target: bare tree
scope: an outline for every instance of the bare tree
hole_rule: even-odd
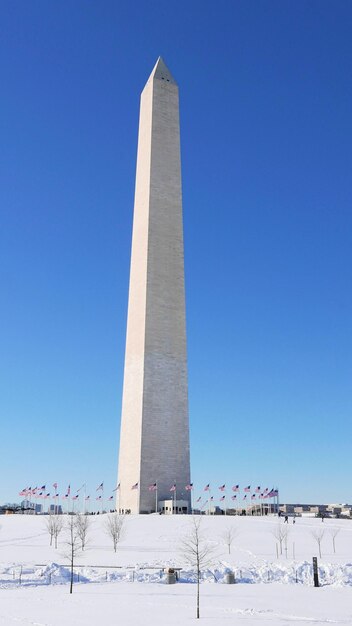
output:
[[[289,529],[287,528],[284,529],[285,533],[284,542],[284,547],[285,551],[286,559],[288,558],[288,541]]]
[[[54,515],[50,514],[46,519],[45,517],[45,525],[49,534],[50,538],[50,546],[52,546],[52,544],[54,536],[54,520],[53,522]]]
[[[77,513],[75,517],[75,521],[77,534],[81,542],[81,548],[83,552],[87,543],[87,537],[91,519],[86,515],[79,513]]]
[[[51,514],[44,520],[50,537],[50,544],[51,546],[55,538],[55,548],[57,548],[57,543],[58,537],[64,525],[62,516]]]
[[[324,530],[320,530],[316,529],[311,532],[311,533],[318,545],[320,559],[322,557],[321,550],[321,545],[324,534]]]
[[[55,544],[55,548],[57,548],[57,545],[58,537],[63,528],[64,524],[64,520],[63,520],[62,516],[57,515],[53,517],[55,517],[54,524],[54,532]]]
[[[287,549],[287,538],[289,533],[289,529],[286,527],[282,525],[278,525],[272,532],[272,533],[279,543],[280,551],[281,556],[283,552],[282,548],[284,541]]]
[[[185,559],[190,565],[196,569],[197,589],[196,614],[196,618],[199,619],[200,615],[200,588],[201,570],[206,568],[210,565],[213,548],[207,543],[201,530],[202,516],[196,517],[193,516],[190,526],[190,532],[181,541],[181,551]]]
[[[225,529],[222,535],[223,543],[227,546],[229,555],[231,552],[231,547],[233,543],[238,531],[236,527],[234,526],[229,526],[229,527]]]
[[[336,553],[336,549],[335,542],[336,537],[340,531],[340,529],[338,528],[333,528],[330,530],[331,538],[332,536],[333,549],[334,553]]]
[[[80,536],[79,538],[78,531],[76,521],[74,515],[69,515],[66,526],[67,534],[67,539],[65,543],[66,548],[64,554],[65,558],[69,559],[70,567],[70,594],[72,594],[73,588],[74,568],[74,564],[77,554],[82,550]]]
[[[110,537],[112,539],[114,552],[116,553],[118,544],[122,538],[124,534],[125,530],[124,526],[125,520],[125,516],[117,513],[113,513],[108,515],[105,521],[105,531]]]

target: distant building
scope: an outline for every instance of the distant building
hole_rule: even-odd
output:
[[[49,508],[49,513],[52,514],[56,514],[60,515],[63,513],[62,506],[60,505],[55,504],[51,504]]]
[[[283,514],[290,515],[305,516],[303,515],[317,516],[334,517],[339,516],[352,517],[352,505],[344,504],[280,504],[279,509]]]
[[[28,512],[33,512],[34,514],[38,514],[42,513],[43,509],[43,505],[33,502],[30,500],[23,500],[21,503],[21,509],[23,509],[27,511]]]
[[[189,503],[185,500],[178,500],[174,501],[173,499],[168,499],[166,500],[162,500],[158,502],[158,512],[165,514],[186,514],[190,511],[188,509]]]

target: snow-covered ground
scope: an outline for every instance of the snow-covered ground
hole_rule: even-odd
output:
[[[125,532],[115,555],[104,527],[106,516],[91,516],[88,547],[76,557],[74,593],[69,595],[69,566],[65,556],[65,532],[60,533],[58,549],[50,547],[44,516],[4,516],[0,518],[0,625],[29,624],[38,626],[81,625],[89,626],[154,624],[156,620],[170,624],[193,621],[195,617],[195,570],[187,563],[181,547],[182,538],[190,534],[191,518],[180,516],[127,516],[125,522]],[[276,517],[262,518],[228,517],[202,517],[201,532],[212,551],[210,566],[204,570],[201,588],[201,620],[216,626],[226,624],[269,624],[275,626],[290,624],[352,624],[352,520],[297,519],[295,526],[291,520],[288,526]],[[283,541],[283,554],[276,557],[277,528],[288,528],[287,553]],[[164,567],[180,567],[180,582],[174,585],[166,585]],[[312,556],[318,556],[320,589],[313,588]],[[230,555],[223,536],[230,527],[236,529]],[[320,560],[317,541],[313,534],[324,530],[321,545],[322,557]],[[227,585],[225,574],[234,571],[237,584]],[[335,553],[332,545],[335,533]]]

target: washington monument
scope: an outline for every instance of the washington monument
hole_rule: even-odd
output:
[[[118,506],[121,511],[129,510],[133,513],[151,512],[156,510],[156,502],[172,498],[177,492],[177,500],[190,501],[190,492],[184,489],[190,483],[190,466],[185,312],[183,235],[178,87],[163,60],[159,57],[141,95],[131,261],[122,409],[118,479]]]

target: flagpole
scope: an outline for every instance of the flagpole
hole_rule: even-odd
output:
[[[103,483],[102,490],[102,507],[101,514],[103,514],[104,506],[104,485]]]
[[[158,485],[156,480],[156,488],[155,492],[156,494],[155,509],[155,513],[159,512],[158,511]]]
[[[278,488],[276,489],[277,493],[277,514],[279,514],[279,492]]]

